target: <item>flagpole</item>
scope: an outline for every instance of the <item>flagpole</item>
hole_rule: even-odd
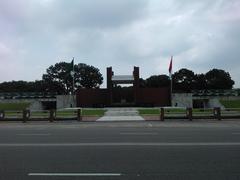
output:
[[[169,70],[170,84],[170,104],[172,107],[172,94],[173,89],[172,85],[173,87],[172,76],[172,64],[173,56],[171,56],[171,58],[169,66]]]
[[[172,105],[172,88],[173,90],[172,85],[172,75],[171,73],[171,78],[170,76],[171,80],[170,85],[171,83],[170,87],[171,85],[170,89],[171,87],[171,93],[170,91],[171,95],[171,107]]]
[[[73,78],[72,83],[73,88],[72,91],[73,96],[74,94],[74,88],[75,84],[74,77],[75,72],[74,71],[74,56],[72,61],[73,63],[72,69],[73,71],[72,75],[73,73],[72,78]]]

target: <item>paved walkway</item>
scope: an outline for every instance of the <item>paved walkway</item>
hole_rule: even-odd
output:
[[[138,112],[137,108],[107,108],[107,111],[106,111],[104,116],[97,120],[98,121],[141,121],[145,120],[138,114]]]

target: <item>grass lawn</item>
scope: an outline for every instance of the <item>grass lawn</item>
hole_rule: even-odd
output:
[[[140,115],[159,115],[160,113],[160,108],[158,109],[153,108],[150,108],[146,109],[138,109]],[[166,110],[165,108],[165,113],[169,114],[173,114],[175,113],[177,114],[186,113],[186,109],[167,108]],[[210,114],[212,113],[212,109],[193,109],[193,113],[204,114]]]
[[[12,111],[17,110],[22,110],[28,108],[30,105],[30,103],[20,102],[22,103],[0,103],[0,110],[14,110]]]
[[[148,115],[146,114],[151,115],[159,115],[160,113],[160,108],[158,109],[153,108],[149,108],[147,109],[138,109],[140,115]],[[164,112],[169,113],[184,113],[187,111],[184,109],[178,109],[172,108],[174,109],[169,108],[164,110],[166,111]]]
[[[220,101],[224,106],[226,108],[240,108],[240,100],[220,100]]]
[[[82,114],[86,116],[103,116],[106,111],[107,110],[99,109],[83,109],[83,110]]]
[[[103,116],[105,112],[105,110],[101,109],[83,109],[82,111],[82,115],[87,116]],[[58,116],[61,117],[68,117],[77,116],[77,111],[73,110],[66,110],[62,111],[57,111],[56,114],[58,118]],[[32,112],[31,114],[34,116],[49,116],[49,112],[45,111],[43,112],[40,111],[36,112]]]
[[[87,116],[103,116],[106,110],[100,109],[83,109],[82,114],[82,115]],[[77,116],[77,111],[72,110],[69,110],[65,111],[57,111],[56,114],[57,117],[73,117]],[[49,117],[49,111],[34,111],[32,112],[31,113],[31,117],[40,118],[44,118]],[[11,108],[11,111],[6,111],[6,116],[9,117],[22,117],[22,111],[20,110],[12,110]],[[7,110],[9,110],[8,108]]]
[[[83,109],[82,111],[82,115],[87,116],[103,116],[106,110],[100,109]],[[77,116],[77,111],[72,110],[68,110],[66,111],[57,111],[57,115],[62,116]]]
[[[151,109],[138,109],[140,115],[144,115],[148,114],[155,115],[159,115],[160,113],[160,109],[153,109],[149,108]]]

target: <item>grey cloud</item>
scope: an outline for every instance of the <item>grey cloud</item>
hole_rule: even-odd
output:
[[[7,27],[7,31],[0,30],[0,34],[2,46],[2,55],[4,51],[5,63],[9,60],[18,64],[25,63],[23,68],[30,69],[27,71],[19,71],[27,78],[33,77],[34,71],[40,76],[46,68],[60,60],[70,60],[74,55],[76,58],[76,62],[84,62],[99,67],[104,75],[106,66],[113,66],[115,71],[119,73],[128,73],[132,71],[132,65],[140,66],[142,75],[146,77],[152,74],[166,74],[170,56],[174,55],[174,70],[184,67],[191,69],[196,72],[205,72],[214,67],[225,69],[230,72],[239,86],[239,75],[238,68],[240,64],[239,59],[240,55],[239,46],[240,38],[239,34],[240,10],[240,4],[238,0],[232,0],[228,1],[220,0],[206,0],[202,1],[194,0],[123,0],[119,1],[109,0],[74,0],[70,1],[62,0],[48,0],[40,1],[22,0],[18,2],[19,10],[14,14],[15,6],[9,7],[4,0],[0,4],[5,6],[7,11],[0,13],[0,25]],[[24,50],[25,54],[17,53],[13,56],[7,55],[5,46],[11,48],[10,54]],[[35,68],[36,61],[39,68]]]
[[[119,1],[105,0],[75,0],[71,1],[61,0],[54,0],[47,4],[47,5],[42,3],[37,6],[33,3],[30,10],[31,15],[28,20],[32,23],[36,23],[40,25],[45,24],[51,27],[52,26],[59,29],[80,28],[82,27],[87,28],[101,28],[116,27],[130,23],[140,17],[143,17],[147,12],[148,0],[130,0],[132,1],[124,0]]]

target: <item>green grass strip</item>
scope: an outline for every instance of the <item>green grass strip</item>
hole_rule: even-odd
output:
[[[220,100],[221,104],[223,104],[225,108],[240,108],[240,100]]]
[[[23,110],[29,107],[30,105],[31,104],[26,102],[22,102],[20,103],[0,103],[0,110],[14,110],[12,111],[17,110]]]
[[[151,109],[140,109],[138,110],[140,115],[150,114],[151,115],[159,115],[160,113],[160,109],[153,109],[149,108]]]
[[[106,111],[107,110],[99,109],[83,109],[82,114],[85,116],[103,116]]]
[[[160,113],[160,107],[159,109],[153,108],[149,108],[145,109],[138,109],[140,115],[159,115]],[[186,113],[186,109],[169,108],[165,108],[165,113],[168,114],[184,114]],[[193,113],[202,114],[211,114],[213,110],[211,109],[193,109]]]

